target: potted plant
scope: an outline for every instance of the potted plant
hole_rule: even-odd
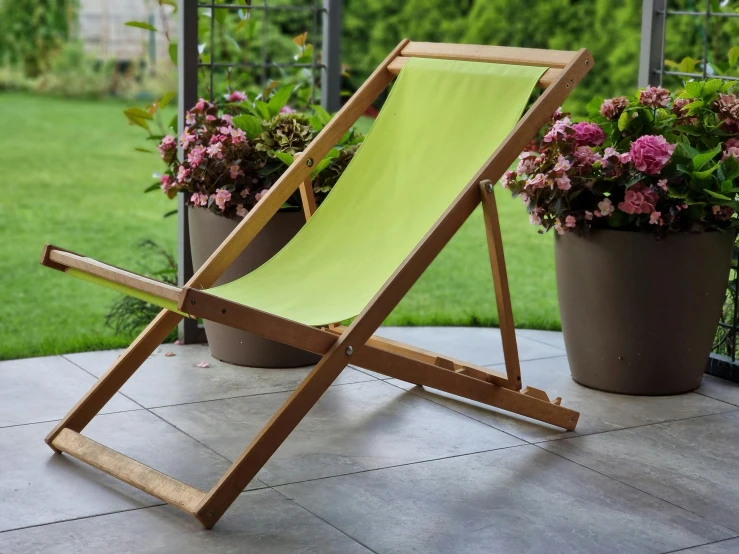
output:
[[[182,191],[188,207],[190,239],[194,269],[200,267],[277,180],[297,154],[301,153],[331,116],[318,106],[312,106],[313,115],[298,114],[287,105],[292,86],[272,88],[257,96],[235,91],[227,94],[223,101],[216,104],[201,99],[186,115],[185,127],[178,140],[172,135],[163,136],[157,148],[167,167],[156,186],[172,198]],[[286,367],[308,365],[317,362],[316,355],[214,323],[206,321],[205,328],[212,356],[234,364],[262,367]],[[255,269],[274,255],[296,234],[305,222],[298,190],[215,284],[220,285],[234,280]],[[328,155],[315,166],[311,178],[317,205],[322,202],[352,157],[363,137],[351,130]]]
[[[588,106],[590,120],[574,123],[559,109],[537,143],[522,153],[516,170],[507,172],[501,183],[524,202],[532,224],[555,230],[555,262],[563,332],[573,379],[584,385],[607,391],[632,394],[672,394],[692,390],[699,385],[717,326],[726,289],[739,207],[739,103],[732,84],[715,79],[689,82],[676,95],[661,87],[646,87],[631,98],[594,99]]]

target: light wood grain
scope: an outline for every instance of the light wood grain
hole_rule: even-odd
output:
[[[545,89],[552,84],[561,73],[561,69],[549,68],[542,76],[537,83],[537,87]],[[402,69],[404,65],[410,61],[410,57],[400,56],[394,59],[388,67],[388,71],[394,75],[398,75]],[[476,60],[480,62],[485,60]]]
[[[82,271],[131,288],[175,302],[179,300],[181,288],[149,278],[90,258],[60,250],[50,250],[49,257],[50,261],[66,268],[74,268]]]
[[[424,42],[411,42],[402,50],[401,57],[417,57],[500,63],[557,68],[564,68],[572,59],[575,52],[540,49],[479,45],[434,43]]]
[[[156,470],[69,429],[63,429],[55,438],[52,444],[55,448],[72,456],[110,475],[188,513],[193,514],[197,506],[205,495],[205,493]]]

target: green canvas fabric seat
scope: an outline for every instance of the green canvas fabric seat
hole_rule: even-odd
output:
[[[404,67],[376,121],[354,158],[326,200],[289,244],[265,264],[243,278],[208,290],[211,294],[295,321],[314,326],[339,322],[358,315],[517,123],[534,87],[546,68],[434,59],[413,58]]]

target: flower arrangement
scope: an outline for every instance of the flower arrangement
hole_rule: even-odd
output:
[[[515,170],[506,172],[500,183],[526,204],[531,223],[561,234],[571,230],[585,235],[590,229],[605,228],[652,232],[662,237],[672,232],[726,229],[737,226],[739,179],[739,100],[734,92],[734,83],[713,79],[705,81],[690,81],[676,95],[661,87],[648,87],[637,92],[634,97],[596,98],[588,106],[590,120],[576,123],[559,110],[554,114],[541,139],[523,152]]]
[[[179,139],[183,157],[178,159],[178,140],[172,135],[163,136],[157,150],[168,168],[159,177],[159,182],[147,190],[159,188],[172,199],[179,192],[185,192],[188,205],[206,208],[217,214],[229,217],[243,217],[254,207],[292,162],[297,154],[301,153],[330,119],[330,115],[318,106],[313,106],[313,115],[298,114],[286,104],[293,87],[281,87],[250,98],[247,94],[237,91],[229,93],[221,103],[211,103],[201,99],[186,115],[185,127]],[[364,136],[352,130],[343,137],[337,147],[315,166],[311,176],[317,203],[323,200],[337,179],[320,178],[325,169],[332,177],[341,172],[353,155]],[[299,192],[283,208],[296,209],[300,207]]]

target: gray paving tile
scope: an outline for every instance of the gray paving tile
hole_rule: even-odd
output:
[[[376,335],[411,344],[431,351],[443,354],[475,364],[482,365],[500,364],[504,362],[502,343],[499,328],[448,327],[381,327]],[[563,355],[563,350],[519,335],[518,340],[519,355],[521,360],[536,359]]]
[[[147,408],[257,394],[294,390],[311,369],[310,367],[285,369],[267,368],[248,368],[224,363],[210,356],[207,345],[163,345],[152,355],[122,388],[123,393]],[[121,351],[105,351],[67,355],[67,359],[99,377],[115,360]],[[367,374],[347,367],[335,382],[339,384],[375,380]],[[208,361],[210,368],[195,367],[201,361]],[[173,352],[176,356],[166,357],[166,352]]]
[[[210,553],[309,554],[370,554],[368,550],[275,491],[266,489],[242,494],[211,531],[205,530],[191,517],[167,506],[132,511],[9,532],[0,534],[0,552],[18,554],[44,554],[51,552],[58,554],[140,554],[163,553],[194,554]]]
[[[697,393],[738,406],[739,406],[739,384],[723,379],[711,375],[705,374],[702,380],[701,385],[696,391]]]
[[[85,372],[60,356],[53,356],[0,362],[0,427],[49,421],[62,418],[88,390],[95,383],[95,379]],[[138,405],[117,393],[103,409],[102,413],[141,409]]]
[[[739,411],[602,434],[545,443],[543,447],[624,482],[739,532],[739,482],[737,468],[739,464]]]
[[[530,554],[560,552],[591,554],[620,552],[657,553],[688,547],[734,536],[729,530],[651,496],[533,446],[522,446],[514,448],[284,486],[278,489],[312,512],[373,550],[384,554],[413,552],[479,554],[525,552]]]
[[[739,538],[736,538],[727,540],[679,551],[682,554],[735,554],[739,553]]]
[[[377,468],[522,444],[520,440],[379,381],[333,387],[326,393],[275,454],[258,475],[261,480],[270,485],[313,479]],[[286,399],[287,393],[266,395],[155,409],[157,414],[230,459],[235,459]]]
[[[54,454],[42,440],[54,424],[43,423],[0,429],[0,531],[158,504],[158,500],[69,456]],[[224,459],[146,411],[140,410],[99,416],[93,420],[83,434],[91,438],[202,490],[207,490],[229,466]]]
[[[386,382],[400,387],[528,441],[534,442],[606,431],[734,410],[735,406],[694,393],[664,397],[640,397],[605,393],[582,386],[571,379],[566,358],[562,357],[521,363],[523,384],[544,390],[551,398],[562,397],[562,405],[581,412],[576,432],[567,432],[555,427],[525,418],[435,390],[422,388],[397,380],[390,380]]]
[[[535,330],[523,329],[517,329],[515,334],[519,337],[525,337],[560,349],[565,351],[565,345],[562,332],[558,331]]]

